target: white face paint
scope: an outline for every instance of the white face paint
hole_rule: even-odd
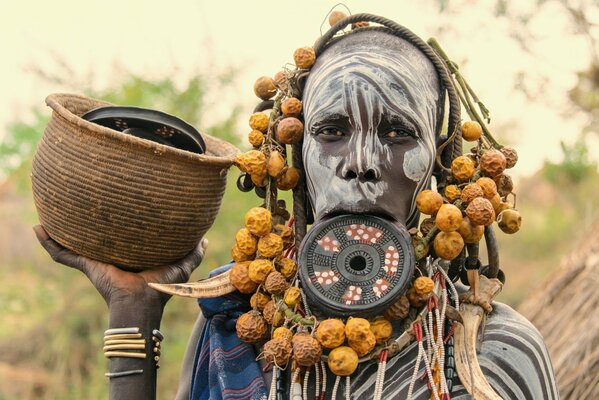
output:
[[[319,56],[306,84],[303,101],[304,105],[305,129],[303,155],[309,194],[318,219],[332,212],[382,213],[404,223],[415,214],[415,196],[428,184],[432,171],[435,152],[435,140],[440,92],[432,64],[411,44],[392,36],[393,46],[380,43],[381,32],[374,35],[366,33],[350,40],[354,42],[349,46],[334,45]]]

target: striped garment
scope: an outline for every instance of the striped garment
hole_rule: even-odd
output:
[[[255,360],[257,353],[254,346],[242,343],[237,337],[235,331],[235,321],[240,314],[248,310],[248,298],[238,293],[215,299],[203,299],[199,301],[202,312],[207,319],[197,348],[191,387],[191,399],[267,399],[271,379],[264,378],[260,364]],[[541,335],[527,320],[508,306],[500,303],[494,303],[494,312],[488,317],[484,338],[478,357],[483,372],[492,387],[504,399],[559,399],[550,359]],[[413,371],[417,353],[416,343],[412,343],[397,356],[388,360],[382,399],[406,399]],[[352,399],[372,399],[378,366],[374,361],[360,364],[357,371],[352,375],[350,392]],[[414,399],[430,399],[430,394],[425,381],[417,380],[413,395]],[[451,399],[470,399],[471,397],[455,377]],[[314,399],[316,378],[312,367],[308,388],[309,397]],[[336,377],[329,372],[327,376],[327,394],[331,393]],[[345,379],[341,379],[337,397],[343,398],[345,391]],[[424,376],[424,365],[421,365],[418,377]],[[227,269],[230,265],[214,271],[220,273]]]

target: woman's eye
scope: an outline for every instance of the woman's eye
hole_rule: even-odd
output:
[[[405,137],[412,137],[415,135],[414,134],[406,130],[402,129],[394,129],[388,131],[382,135],[383,138],[392,140],[395,139],[399,139]]]
[[[328,128],[323,128],[318,131],[317,134],[328,136],[340,137],[345,135],[344,134],[341,130],[340,130],[334,127],[326,127]]]

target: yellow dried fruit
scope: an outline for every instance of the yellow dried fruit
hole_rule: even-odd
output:
[[[274,338],[268,341],[264,344],[263,351],[264,357],[267,362],[272,363],[281,368],[285,367],[289,360],[292,352],[292,347],[290,342],[284,338],[278,337],[280,338]]]
[[[280,190],[289,190],[295,188],[299,180],[299,170],[294,167],[289,167],[282,174],[277,181],[277,188]]]
[[[297,287],[289,287],[285,292],[284,297],[284,301],[288,306],[292,308],[294,307],[301,302],[302,298],[300,289]]]
[[[287,258],[282,258],[277,260],[277,268],[280,273],[288,280],[292,279],[296,275],[298,267],[295,261],[291,259]]]
[[[332,11],[329,15],[328,22],[331,27],[341,20],[347,17],[347,16],[344,12],[335,10],[337,11]]]
[[[443,200],[442,196],[438,193],[434,191],[430,190],[424,190],[418,194],[416,198],[416,204],[417,208],[421,213],[429,215],[434,215],[439,209],[443,205]]]
[[[271,299],[269,296],[261,292],[256,292],[251,296],[250,300],[250,304],[252,308],[255,308],[261,311],[263,310],[266,305]],[[253,280],[252,283],[254,283]]]
[[[373,333],[370,330],[367,335],[363,339],[359,340],[352,340],[348,339],[348,344],[352,349],[356,351],[357,355],[360,357],[367,355],[373,349],[376,344],[376,339]]]
[[[425,295],[421,295],[417,293],[413,287],[408,290],[408,291],[406,295],[410,305],[415,308],[419,308],[426,304],[426,303],[430,296],[430,294]]]
[[[325,348],[329,349],[333,349],[343,344],[345,340],[345,326],[341,320],[335,319],[327,319],[320,322],[316,331],[316,337],[320,344]]]
[[[274,331],[272,335],[273,338],[283,338],[289,341],[291,341],[292,337],[293,337],[293,333],[289,328],[283,327],[279,327],[274,330]]]
[[[338,376],[349,376],[353,374],[357,368],[359,360],[358,354],[351,347],[345,346],[334,348],[329,354],[327,364],[332,373]]]
[[[434,286],[434,281],[430,278],[426,276],[419,276],[414,282],[413,287],[417,294],[422,295],[428,295],[433,292]]]
[[[459,208],[452,204],[443,204],[440,208],[435,218],[435,223],[440,230],[444,232],[451,232],[456,231],[459,227],[462,221],[462,213]]]
[[[298,98],[291,97],[284,100],[281,105],[281,110],[286,117],[299,117],[302,111],[302,103]]]
[[[437,256],[442,258],[446,260],[452,260],[456,258],[461,252],[464,246],[464,242],[461,236],[458,232],[441,232],[435,236],[434,243],[434,249]]]
[[[464,155],[456,158],[452,161],[451,168],[452,174],[454,178],[461,182],[467,181],[474,175],[475,169],[475,164],[473,160],[469,157]]]
[[[477,184],[476,183],[472,183],[465,186],[462,191],[461,198],[462,201],[467,204],[469,203],[475,198],[479,197],[483,197],[484,195],[483,189]]]
[[[294,240],[294,235],[293,230],[291,227],[281,224],[277,224],[274,228],[274,232],[280,236],[283,241],[283,248],[286,249],[290,247],[293,244]]]
[[[497,185],[497,190],[500,196],[502,197],[506,196],[512,192],[513,190],[513,183],[511,177],[505,174],[501,174],[494,178],[494,180]]]
[[[254,259],[254,255],[248,255],[240,251],[236,244],[234,245],[231,250],[231,255],[232,259],[236,262],[241,262],[250,261]]]
[[[248,271],[248,275],[250,279],[254,282],[258,284],[264,284],[267,277],[273,270],[272,262],[270,260],[258,259],[253,261],[249,264]]]
[[[508,169],[513,168],[516,164],[518,160],[518,155],[515,149],[508,147],[502,147],[504,148],[500,149],[501,153],[505,156],[506,160],[506,168]]]
[[[268,327],[264,318],[256,311],[250,311],[240,316],[236,323],[236,329],[238,337],[244,342],[249,343],[255,343],[265,337]]]
[[[500,213],[497,217],[498,226],[504,233],[511,234],[518,232],[520,228],[522,219],[520,214],[517,210],[511,209],[506,209]]]
[[[481,177],[483,178],[479,178],[476,182],[481,188],[483,192],[484,197],[488,199],[492,199],[497,193],[497,187],[495,182],[493,179],[486,177]]]
[[[244,219],[245,223],[245,227],[254,235],[260,237],[264,236],[272,231],[272,216],[269,210],[262,207],[254,207],[249,210],[246,214]]]
[[[384,317],[390,320],[401,320],[407,317],[409,312],[410,306],[409,300],[406,295],[402,295],[397,301],[384,312]]]
[[[315,53],[313,48],[309,47],[302,47],[304,48],[299,48],[295,50],[294,55],[294,61],[296,65],[299,69],[308,69],[314,64],[316,57]]]
[[[275,74],[275,75],[273,79],[276,87],[280,90],[284,92],[286,92],[288,88],[288,82],[287,77],[285,71],[280,71]]]
[[[351,317],[346,321],[345,331],[346,337],[350,340],[354,340],[358,341],[363,339],[370,334],[371,334],[369,322],[363,318],[359,318]]]
[[[252,256],[256,253],[258,240],[255,236],[253,236],[247,228],[242,228],[236,233],[235,238],[236,245],[239,250],[243,253]]]
[[[289,284],[288,283],[280,272],[274,271],[267,275],[264,285],[265,290],[274,295],[280,294],[284,292],[288,288]]]
[[[287,117],[280,121],[277,126],[276,131],[276,137],[277,141],[283,144],[287,144],[291,145],[299,143],[301,140],[303,135],[304,127],[303,123],[298,119],[294,117]]]
[[[284,170],[286,163],[285,159],[280,152],[275,150],[271,152],[268,159],[267,170],[268,174],[273,178],[277,178],[281,175]]]
[[[292,340],[293,352],[294,358],[298,365],[308,367],[312,366],[321,360],[322,348],[316,339],[306,334],[296,334]]]
[[[462,124],[462,136],[464,140],[469,141],[475,141],[479,139],[482,135],[482,127],[478,122],[474,121],[467,121]]]
[[[261,131],[257,130],[252,130],[248,135],[248,140],[251,145],[255,147],[258,147],[262,145],[264,141],[264,135]]]
[[[283,248],[283,242],[280,236],[274,233],[268,233],[259,239],[257,248],[260,256],[264,258],[273,258],[277,257],[282,254]]]
[[[459,189],[457,185],[448,185],[445,189],[444,193],[447,200],[451,203],[460,198],[461,194],[461,190]]]
[[[470,244],[478,243],[481,239],[484,233],[484,226],[480,225],[473,225],[468,217],[464,217],[459,229],[458,228],[458,232],[462,237],[465,243]]]
[[[477,225],[491,225],[495,220],[495,213],[491,202],[487,199],[480,197],[473,200],[468,206],[465,211],[472,224]]]
[[[489,198],[488,198],[492,205],[495,211],[496,216],[498,213],[498,211],[497,211],[501,204],[502,203],[501,198],[497,192],[493,197]]]
[[[251,174],[262,175],[266,174],[266,158],[265,154],[258,150],[250,150],[249,152],[243,153],[238,154],[235,159],[235,163],[239,169],[243,171]]]
[[[504,171],[506,167],[506,158],[500,151],[496,150],[489,150],[482,154],[480,158],[479,164],[482,175],[483,173],[485,176],[494,177],[500,175]]]
[[[376,344],[382,344],[389,340],[393,332],[393,328],[391,323],[389,320],[382,318],[378,318],[370,323],[370,328],[375,337]]]
[[[265,114],[261,112],[256,112],[251,115],[249,121],[250,128],[254,130],[258,130],[264,133],[266,133],[268,129],[269,121],[269,117]]]
[[[507,202],[501,202],[497,208],[495,210],[496,215],[497,215],[504,211],[508,209],[512,209],[513,207],[513,205]]]
[[[270,77],[266,76],[261,76],[263,77],[258,78],[254,84],[254,92],[256,96],[263,100],[268,100],[275,95],[277,90],[275,86],[274,80]]]
[[[253,293],[257,289],[258,285],[249,278],[248,271],[248,267],[251,262],[245,261],[247,262],[238,262],[234,264],[230,271],[229,278],[230,283],[240,292],[246,294]]]
[[[273,300],[270,300],[265,306],[262,312],[264,318],[268,324],[273,325],[274,314],[278,312],[275,308],[276,308],[276,306]]]
[[[285,317],[283,313],[279,311],[278,311],[273,314],[273,318],[272,325],[274,327],[279,327],[283,325],[285,321]]]
[[[266,173],[262,174],[250,174],[250,177],[253,184],[258,187],[264,187],[266,186],[268,182]]]

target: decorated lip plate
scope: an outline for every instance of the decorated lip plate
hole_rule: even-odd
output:
[[[302,243],[299,255],[300,271],[300,280],[310,302],[329,315],[338,317],[357,316],[373,316],[381,313],[392,304],[409,288],[415,265],[415,258],[410,236],[404,227],[374,216],[352,215],[337,216],[314,225]]]

